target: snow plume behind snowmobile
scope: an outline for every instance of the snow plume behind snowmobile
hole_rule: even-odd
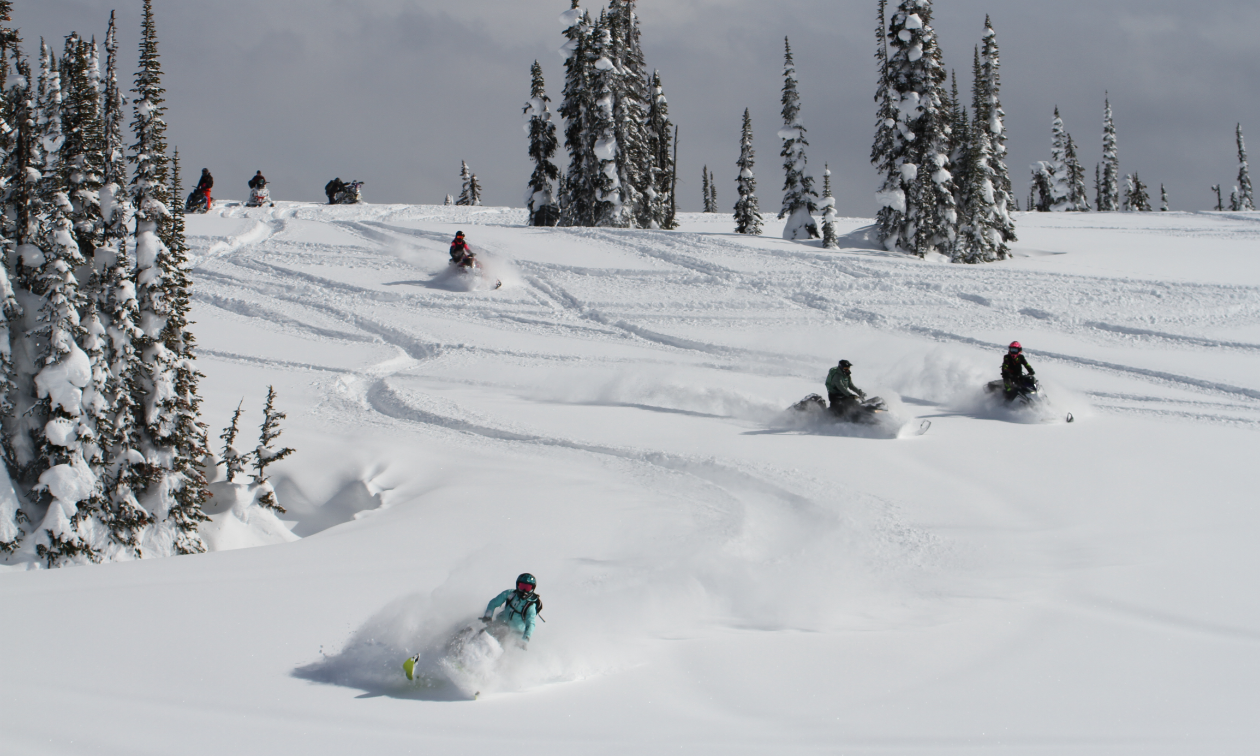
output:
[[[926,431],[930,423],[910,423],[898,401],[891,408],[889,402],[880,397],[871,397],[860,402],[848,403],[834,411],[820,394],[811,394],[781,413],[772,425],[777,429],[797,431],[822,435],[834,435],[889,439],[918,435]]]

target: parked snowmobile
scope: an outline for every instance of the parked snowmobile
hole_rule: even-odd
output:
[[[857,401],[836,403],[829,407],[826,399],[818,394],[811,394],[789,408],[793,411],[814,414],[820,417],[829,417],[838,422],[872,424],[878,422],[878,415],[887,411],[886,401],[879,397],[871,397]]]
[[[336,193],[333,199],[333,204],[356,204],[362,201],[361,188],[364,182],[358,181],[346,182]]]
[[[274,203],[271,200],[269,189],[265,185],[260,187],[252,188],[250,192],[250,196],[245,205],[247,207],[260,207],[267,205],[274,207]]]
[[[211,207],[212,201],[208,192],[203,190],[194,190],[187,198],[185,206],[185,212],[201,214],[207,213]]]

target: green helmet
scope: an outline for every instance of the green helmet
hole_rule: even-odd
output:
[[[537,579],[531,574],[527,573],[523,573],[517,577],[517,583],[518,587],[523,584],[526,584],[533,588],[537,587]]]

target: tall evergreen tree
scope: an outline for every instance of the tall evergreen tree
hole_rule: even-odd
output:
[[[616,35],[619,30],[616,19],[603,12],[590,35],[590,55],[594,60],[591,88],[594,105],[592,116],[591,133],[595,140],[593,151],[599,167],[594,180],[595,195],[594,226],[625,228],[632,226],[632,187],[623,186],[621,169],[625,162],[623,147],[619,140],[618,101],[623,89],[623,78],[615,59],[623,43]]]
[[[1098,205],[1098,211],[1116,211],[1120,209],[1119,178],[1120,180],[1117,140],[1112,110],[1109,101],[1109,96],[1106,96],[1104,114],[1102,180],[1100,198]]]
[[[1236,127],[1236,140],[1238,152],[1239,167],[1238,180],[1238,210],[1255,210],[1256,206],[1252,184],[1249,175],[1249,168],[1242,129],[1240,122]]]
[[[950,127],[950,141],[949,164],[954,177],[953,183],[955,206],[961,208],[963,204],[961,193],[967,181],[968,160],[967,155],[971,148],[972,137],[968,111],[960,97],[957,81],[956,72],[951,71],[951,87],[949,95]],[[973,67],[978,71],[978,49]]]
[[[101,211],[100,194],[103,184],[106,159],[99,84],[100,79],[94,46],[87,43],[76,34],[71,34],[66,40],[62,63],[62,76],[65,92],[62,111],[64,142],[61,148],[61,178],[73,207],[71,218],[81,253],[86,260],[94,257],[96,248],[104,243],[106,225]]]
[[[1224,207],[1222,197],[1222,192],[1221,185],[1217,184],[1210,188],[1216,195],[1217,200],[1215,208],[1216,211],[1223,211]]]
[[[673,205],[673,191],[675,164],[672,152],[673,142],[673,125],[669,118],[668,103],[664,93],[659,71],[654,71],[650,86],[650,105],[648,113],[648,141],[652,170],[652,183],[650,192],[652,224],[661,228],[673,228],[673,214],[670,209]]]
[[[992,144],[989,130],[977,127],[971,134],[971,147],[966,157],[967,169],[964,173],[968,181],[961,192],[965,203],[961,210],[958,242],[953,260],[957,262],[970,263],[992,262],[1007,257],[1008,250],[1002,230],[1009,222],[1009,213],[1003,206],[1000,213],[996,203],[996,179],[992,166]]]
[[[883,177],[883,184],[875,196],[881,205],[877,215],[877,225],[881,232],[881,238],[885,238],[883,231],[894,226],[895,213],[904,211],[904,193],[898,195],[900,182],[896,135],[899,116],[894,99],[899,103],[899,95],[895,92],[890,72],[886,16],[887,0],[878,0],[878,13],[876,31],[876,58],[879,75],[877,88],[874,100],[877,104],[876,128],[870,159],[878,174]]]
[[[746,108],[743,118],[740,146],[740,157],[737,163],[738,171],[737,182],[739,198],[735,206],[734,211],[737,233],[753,235],[761,235],[763,221],[759,209],[756,193],[756,180],[754,175],[755,153],[753,147],[753,133],[749,108]]]
[[[824,164],[824,182],[822,198],[819,204],[823,214],[823,222],[822,239],[824,248],[839,248],[835,224],[836,219],[835,202],[831,185],[831,173],[828,165]]]
[[[560,17],[566,25],[564,35],[567,41],[562,50],[566,55],[566,76],[560,113],[565,120],[565,145],[570,157],[570,164],[563,185],[561,200],[562,212],[560,226],[593,226],[595,222],[596,182],[600,169],[599,162],[595,156],[594,118],[595,104],[592,87],[595,60],[592,56],[592,27],[588,13],[579,7],[578,0],[572,0],[572,8]]]
[[[886,88],[895,113],[886,154],[877,155],[876,165],[884,174],[883,188],[876,197],[885,212],[880,212],[879,233],[886,248],[923,256],[934,251],[954,257],[958,215],[954,202],[953,177],[949,169],[950,135],[950,115],[944,90],[946,76],[936,35],[931,26],[931,0],[903,0],[888,24],[886,38],[888,48]]]
[[[710,191],[710,175],[706,164],[702,169],[702,197],[703,203],[702,205],[704,213],[711,213],[715,211],[711,204]]]
[[[207,549],[196,528],[206,518],[200,507],[208,496],[205,480],[195,465],[204,455],[204,434],[197,420],[200,399],[195,389],[199,376],[194,367],[193,340],[186,327],[190,290],[180,208],[173,214],[168,207],[172,178],[166,153],[163,96],[157,34],[150,0],[145,0],[139,70],[136,75],[132,126],[136,141],[130,159],[135,168],[131,186],[136,215],[135,250],[141,362],[138,405],[144,408],[140,454],[146,459],[144,506],[154,522],[141,543],[146,554],[159,555],[199,553]]]
[[[652,225],[652,156],[649,131],[650,91],[642,49],[639,22],[635,9],[635,0],[611,0],[608,21],[614,41],[611,60],[616,68],[615,112],[618,174],[622,200],[629,214],[631,225],[647,228]]]
[[[463,206],[469,206],[473,204],[471,188],[472,174],[466,161],[461,161],[461,167],[460,176],[462,184],[461,192],[456,202],[456,205]]]
[[[1170,210],[1168,195],[1164,184],[1161,183],[1160,188],[1161,205],[1160,209],[1162,212],[1166,212]]]
[[[709,171],[708,178],[709,189],[708,200],[709,207],[711,208],[710,212],[716,213],[720,211],[718,210],[717,189],[717,184],[716,179],[712,171]]]
[[[813,180],[807,171],[807,160],[805,152],[808,143],[805,137],[806,131],[800,120],[800,101],[797,85],[797,74],[790,48],[790,41],[785,36],[784,85],[782,95],[782,112],[784,126],[779,133],[782,144],[781,156],[784,160],[785,181],[782,207],[778,217],[787,219],[784,232],[784,239],[819,238],[819,232],[812,215],[817,209],[815,201],[818,195],[813,188]]]
[[[987,128],[990,151],[989,165],[994,192],[993,206],[994,210],[993,227],[999,231],[1006,243],[1018,241],[1015,226],[1009,210],[1015,203],[1006,160],[1007,154],[1006,141],[1005,114],[1001,104],[1000,55],[996,32],[986,14],[976,94],[975,119],[978,128]],[[1006,257],[1006,245],[1002,245],[998,260]]]
[[[0,436],[0,555],[13,552],[19,547],[25,534],[23,528],[27,518],[12,482],[20,472],[12,442],[19,389],[16,381],[15,348],[20,340],[23,314],[9,277],[9,267],[16,259],[17,213],[8,200],[24,182],[16,171],[20,163],[18,147],[20,101],[26,94],[26,87],[11,84],[10,53],[20,60],[17,32],[8,26],[11,20],[11,1],[0,0],[0,177],[3,181],[0,191],[0,245],[0,308],[0,419],[4,422]]]
[[[555,126],[549,108],[550,99],[546,95],[541,65],[535,60],[531,69],[531,98],[524,108],[529,120],[530,156],[535,166],[527,191],[526,204],[529,214],[529,226],[555,226],[559,219],[559,211],[556,198],[556,183],[559,178],[559,170],[552,161],[558,145]]]
[[[1071,211],[1089,211],[1090,207],[1085,182],[1085,172],[1079,160],[1074,141],[1070,134],[1067,134],[1064,153],[1066,172],[1065,181],[1067,188],[1067,209]]]

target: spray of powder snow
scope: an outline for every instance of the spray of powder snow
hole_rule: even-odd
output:
[[[648,662],[661,648],[660,640],[719,626],[766,631],[879,630],[916,622],[918,600],[939,592],[938,572],[953,559],[950,544],[899,519],[895,505],[867,494],[837,489],[834,482],[772,477],[706,460],[655,454],[655,485],[641,490],[636,503],[642,514],[625,524],[617,545],[601,549],[597,559],[578,555],[557,542],[554,557],[531,558],[549,622],[538,624],[527,651],[508,646],[491,671],[458,676],[443,664],[451,638],[475,620],[502,583],[492,551],[487,548],[452,566],[445,580],[428,594],[400,597],[361,625],[340,650],[294,671],[296,677],[395,697],[447,700],[514,692],[612,674]],[[408,681],[401,670],[404,659],[419,653],[418,680]],[[662,516],[668,516],[674,527],[661,530]]]
[[[908,357],[893,367],[885,377],[885,382],[899,390],[902,395],[942,406],[958,413],[975,417],[1022,423],[1062,422],[1070,411],[1077,419],[1092,414],[1088,401],[1082,396],[1038,374],[1041,386],[1040,399],[1031,406],[1005,402],[1001,394],[986,391],[986,384],[1000,378],[1000,360],[982,360],[973,352],[957,348],[940,347],[929,352]]]

